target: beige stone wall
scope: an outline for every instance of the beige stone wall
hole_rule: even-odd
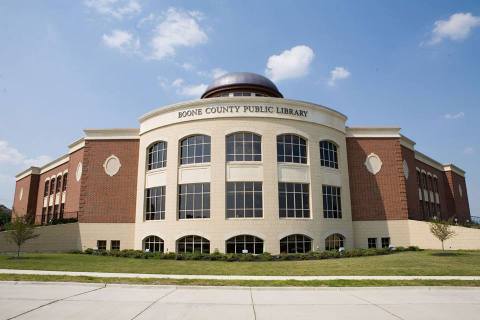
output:
[[[162,126],[164,119],[159,115],[159,126],[155,129],[153,119],[149,119],[148,130],[141,135],[140,143],[135,234],[135,249],[142,249],[142,239],[153,234],[165,241],[165,251],[175,251],[177,240],[186,235],[197,235],[207,238],[210,242],[210,250],[225,251],[225,241],[233,236],[245,234],[256,236],[264,240],[264,250],[274,254],[279,253],[279,240],[289,234],[303,234],[313,238],[313,249],[324,250],[324,239],[331,234],[340,233],[346,237],[345,246],[349,248],[353,247],[353,237],[345,133],[332,127],[311,121],[300,121],[287,118],[283,119],[268,117],[222,117],[181,122],[171,125]],[[227,180],[234,181],[263,181],[263,218],[226,219],[225,186]],[[177,220],[177,191],[180,180],[183,184],[187,182],[211,182],[211,217],[207,219]],[[280,219],[278,204],[278,183],[280,178],[287,182],[301,182],[310,184],[310,197],[311,219]],[[226,163],[225,148],[225,139],[228,134],[239,131],[247,131],[262,135],[262,161],[258,163],[244,162]],[[291,133],[303,136],[308,141],[308,164],[294,164],[278,165],[276,155],[276,136],[285,133]],[[206,164],[179,166],[179,145],[182,138],[194,134],[203,134],[211,136],[211,162]],[[165,220],[144,221],[144,199],[145,187],[166,185],[166,211]],[[322,184],[336,185],[342,187],[342,219],[323,219]],[[159,140],[168,141],[167,168],[146,173],[146,154],[148,146]],[[339,147],[339,170],[320,167],[319,140],[333,140]],[[325,123],[334,122],[332,112],[313,107],[317,117],[323,117]],[[282,99],[277,99],[278,106],[282,104]]]
[[[110,249],[111,240],[120,240],[121,249],[132,249],[134,246],[133,236],[134,236],[134,223],[73,223],[69,224],[65,224],[46,226],[42,226],[35,228],[35,232],[40,236],[27,242],[21,250],[25,252],[66,252],[74,250],[84,250],[88,248],[96,248],[97,244],[97,240],[107,240],[107,249]],[[16,251],[16,246],[7,241],[7,232],[0,232],[0,252],[12,252]]]
[[[441,242],[432,235],[429,229],[429,223],[427,222],[412,220],[394,220],[392,221],[353,221],[354,239],[354,243],[355,247],[363,248],[367,248],[367,239],[371,237],[376,237],[379,245],[382,237],[390,237],[392,246],[417,246],[423,249],[441,249]],[[480,249],[480,229],[467,228],[454,226],[452,227],[456,234],[456,236],[445,242],[445,249],[454,250],[464,249],[467,250],[476,250]]]
[[[81,247],[79,225],[78,223],[74,223],[70,224],[66,224],[47,226],[42,226],[35,228],[35,232],[40,236],[26,242],[22,248],[22,252],[65,252],[73,250],[79,250]],[[7,239],[7,231],[0,233],[0,252],[14,252],[17,250],[15,245],[8,242]]]

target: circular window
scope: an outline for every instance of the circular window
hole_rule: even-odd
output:
[[[375,175],[380,171],[383,164],[379,156],[373,153],[372,153],[366,157],[365,165],[368,171],[373,174]]]
[[[114,176],[115,175],[119,172],[121,165],[120,160],[114,155],[112,155],[106,159],[104,164],[103,166],[106,174],[110,176]]]
[[[75,172],[75,177],[77,182],[80,181],[82,175],[83,167],[82,163],[80,161],[77,166],[76,173]]]

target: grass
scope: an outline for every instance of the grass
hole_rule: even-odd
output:
[[[114,272],[131,273],[180,274],[229,275],[433,275],[437,276],[448,275],[469,275],[476,276],[480,275],[480,251],[464,251],[446,252],[426,250],[415,252],[405,252],[388,255],[337,259],[302,261],[248,262],[192,261],[185,261],[150,259],[140,259],[97,256],[78,254],[56,254],[50,253],[24,254],[22,259],[12,259],[12,255],[0,255],[0,269],[28,269],[66,271]]]
[[[54,282],[71,282],[94,283],[117,284],[163,285],[190,286],[235,286],[258,287],[375,287],[398,286],[451,286],[474,287],[480,287],[480,281],[460,280],[330,280],[324,281],[314,280],[308,281],[286,280],[280,281],[268,280],[214,280],[192,279],[164,279],[142,278],[101,278],[82,276],[61,276],[39,275],[30,275],[0,274],[0,281],[31,281]]]

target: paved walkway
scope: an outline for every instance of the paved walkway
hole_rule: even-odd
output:
[[[100,277],[107,278],[143,278],[166,279],[195,279],[218,280],[297,280],[301,281],[316,280],[480,280],[480,276],[253,276],[231,275],[185,275],[163,274],[150,274],[128,273],[115,273],[93,272],[54,271],[32,270],[0,269],[0,274],[19,274],[42,275],[78,276]]]
[[[266,319],[287,320],[320,319],[417,320],[424,319],[447,320],[479,319],[480,311],[480,288],[436,287],[340,288],[282,288],[192,287],[86,284],[76,283],[0,282],[0,319],[109,319],[121,320],[125,319],[206,320],[224,319],[233,320],[241,319],[262,320]]]

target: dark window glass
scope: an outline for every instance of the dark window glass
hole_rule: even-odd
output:
[[[166,195],[165,191],[166,187],[164,186],[148,188],[146,190],[145,220],[165,220],[165,201]]]
[[[60,206],[59,218],[62,219],[63,219],[64,213],[65,204],[63,202]]]
[[[204,253],[206,254],[210,253],[210,244],[209,240],[199,236],[191,235],[190,236],[186,236],[182,238],[177,241],[177,253]]]
[[[325,250],[337,250],[342,247],[344,247],[344,236],[340,234],[332,234],[325,239]]]
[[[42,209],[41,218],[41,224],[45,224],[47,222],[46,217],[47,211],[47,207],[43,207]]]
[[[195,183],[193,184],[187,184],[179,185],[179,219],[210,218],[210,183]]]
[[[111,240],[111,246],[110,250],[120,250],[120,240]]]
[[[53,195],[54,194],[55,186],[56,179],[54,178],[53,177],[50,181],[50,195]]]
[[[153,236],[149,236],[144,239],[144,251],[153,252],[164,252],[164,243],[163,239],[162,239],[157,236],[155,236],[151,235]]]
[[[49,180],[45,181],[44,188],[44,196],[48,196],[49,192],[49,181],[47,181]]]
[[[227,206],[226,209],[226,218],[258,218],[263,216],[262,184],[261,182],[227,182],[226,202]]]
[[[105,240],[97,240],[97,249],[100,251],[105,251],[107,248],[107,241]]]
[[[388,237],[383,237],[382,239],[381,237],[381,242],[382,248],[389,248],[390,246],[390,238]]]
[[[166,167],[167,163],[167,142],[164,141],[160,141],[155,143],[148,148],[147,163],[147,169],[150,170]]]
[[[310,218],[309,197],[309,184],[287,183],[279,183],[279,214],[280,218]]]
[[[210,151],[211,143],[210,136],[202,135],[197,135],[188,137],[182,140],[180,146],[180,164],[205,163],[210,161]]]
[[[66,173],[63,175],[62,190],[62,191],[66,191],[67,187],[67,183],[68,173]]]
[[[244,253],[259,254],[263,253],[263,240],[257,237],[249,235],[240,235],[235,237],[231,238],[226,241],[226,252],[229,253],[238,253],[236,254]]]
[[[299,234],[293,234],[295,235],[290,235],[280,240],[280,253],[306,253],[311,251],[312,245],[312,239],[307,236]]]
[[[320,144],[320,160],[321,166],[326,167],[338,169],[338,162],[337,145],[330,141],[321,141]]]
[[[56,189],[55,192],[57,193],[61,191],[61,188],[62,176],[58,176],[60,177],[57,177]]]
[[[341,191],[340,187],[324,185],[322,186],[323,202],[323,208],[324,218],[333,218],[340,219],[342,218],[341,197]]]
[[[277,161],[279,162],[302,163],[307,164],[307,149],[306,140],[301,137],[297,135],[289,134],[285,134],[277,136]]]
[[[228,135],[226,138],[226,161],[261,161],[261,136],[248,132],[238,132]]]
[[[368,248],[377,248],[377,238],[368,238]]]

